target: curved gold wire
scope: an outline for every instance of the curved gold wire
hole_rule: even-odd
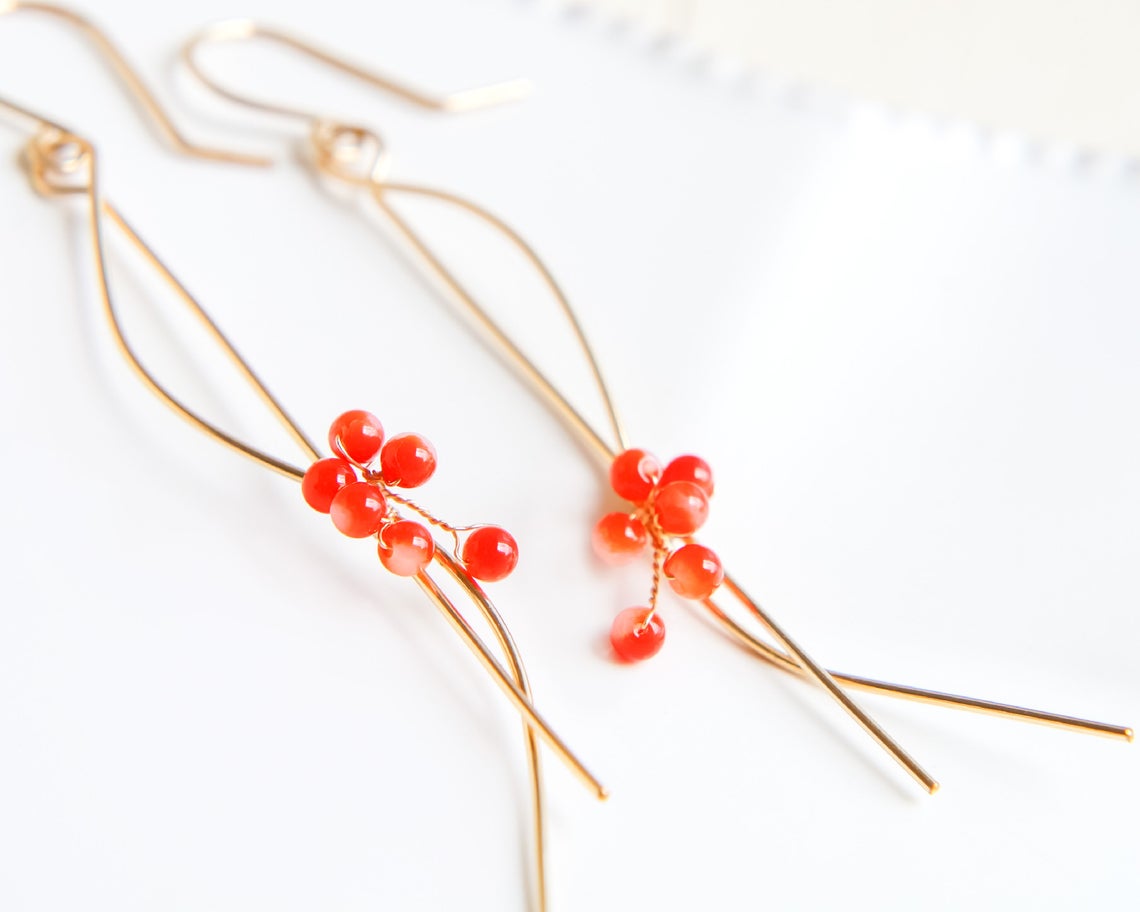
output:
[[[386,201],[385,194],[392,192],[407,192],[447,201],[476,214],[496,227],[520,247],[529,260],[537,266],[548,286],[555,288],[564,313],[574,314],[568,301],[544,264],[514,231],[490,213],[467,200],[445,191],[411,185],[372,182],[371,191],[376,203],[445,289],[462,302],[466,309],[502,346],[508,348],[516,365],[559,411],[562,416],[593,449],[604,454],[603,465],[608,465],[616,453],[561,394],[553,384],[517,347],[418,234]],[[939,790],[939,783],[854,701],[836,683],[828,671],[812,659],[802,647],[764,610],[756,606],[756,617],[794,660],[805,675],[813,679],[930,795]],[[594,378],[608,405],[611,398],[586,338],[577,322],[573,320],[578,341],[585,349],[595,369]],[[621,427],[611,404],[608,409],[612,421]]]
[[[0,108],[31,122],[35,130],[25,149],[30,181],[44,195],[84,194],[89,232],[103,312],[121,354],[145,384],[167,407],[204,433],[242,455],[298,482],[305,470],[235,438],[186,405],[150,372],[130,343],[122,327],[111,290],[106,261],[102,219],[108,217],[198,319],[310,459],[318,459],[321,454],[195,298],[120,213],[100,192],[95,148],[88,140],[18,103],[0,98]],[[494,605],[449,554],[437,548],[435,562],[460,583],[468,597],[486,619],[507,658],[508,670],[504,669],[456,607],[425,570],[416,579],[520,713],[523,720],[533,807],[535,883],[539,910],[547,908],[543,785],[536,739],[541,737],[567,766],[602,800],[609,792],[566,745],[534,707],[525,670],[515,644]]]
[[[207,88],[243,106],[310,119],[318,170],[368,190],[397,233],[454,301],[495,341],[514,366],[606,468],[627,440],[596,357],[569,301],[543,260],[517,232],[485,208],[454,194],[428,187],[396,183],[387,179],[388,154],[380,137],[361,127],[341,124],[308,112],[262,102],[224,87],[206,74],[195,53],[204,43],[266,37],[297,49],[338,70],[362,78],[422,106],[448,110],[447,103],[424,103],[424,95],[383,78],[375,78],[333,55],[276,30],[268,30],[248,20],[217,26],[195,36],[183,48],[182,59]],[[491,225],[520,250],[551,291],[586,358],[613,432],[614,445],[609,444],[518,346],[462,284],[406,220],[387,203],[386,194],[399,192],[435,198],[455,205]],[[738,625],[711,600],[704,603],[711,616],[730,635],[771,664],[813,679],[879,743],[910,775],[932,794],[939,785],[840,688],[832,674],[813,661],[754,599],[729,576],[725,587],[783,648],[776,650]],[[1036,721],[1057,726],[1130,739],[1132,729],[1007,705],[844,675],[848,685],[902,697]],[[374,159],[370,164],[362,159],[366,147],[373,146]]]
[[[513,675],[522,693],[533,701],[529,680],[517,646],[504,621],[491,601],[486,597],[481,588],[456,560],[442,551],[439,560],[445,571],[462,587],[477,606],[492,629],[509,663]],[[534,890],[540,912],[545,912],[547,895],[545,857],[545,831],[542,766],[536,737],[533,728],[524,724],[524,734],[531,785],[532,826],[535,837],[535,856],[536,864]]]
[[[180,55],[186,67],[211,91],[233,102],[258,111],[306,121],[317,121],[323,119],[320,114],[239,93],[208,74],[198,56],[205,45],[257,40],[281,46],[421,108],[448,113],[468,112],[519,100],[530,94],[530,82],[521,79],[497,83],[443,95],[432,95],[346,60],[294,35],[249,19],[232,19],[207,26],[183,44]]]
[[[305,119],[311,123],[318,167],[332,176],[372,187],[373,197],[436,276],[454,294],[467,299],[468,311],[487,329],[497,334],[501,345],[508,340],[482,307],[475,303],[424,241],[385,202],[384,193],[400,189],[456,203],[493,222],[520,246],[549,282],[553,279],[533,250],[514,232],[485,211],[445,192],[390,183],[383,178],[387,167],[387,153],[380,137],[360,127],[338,126],[321,115],[252,98],[225,87],[207,75],[196,54],[205,44],[263,38],[290,47],[342,72],[346,72],[422,106],[446,110],[455,109],[445,101],[430,101],[419,93],[341,61],[337,57],[278,30],[266,28],[250,20],[218,24],[191,38],[182,48],[182,58],[189,69],[208,88],[231,101],[253,109]],[[931,795],[939,788],[938,783],[852,699],[831,678],[767,613],[757,607],[757,618],[804,670]],[[510,345],[516,361],[532,383],[541,386],[552,401],[557,402],[576,430],[598,449],[609,450],[602,439],[521,351]],[[564,294],[558,298],[585,354],[608,411],[613,431],[621,446],[625,436],[595,356]],[[375,150],[375,162],[364,172],[352,169],[368,145],[368,139]],[[486,89],[476,97],[488,98]]]
[[[260,166],[269,165],[270,161],[264,157],[197,144],[185,138],[161,104],[123,54],[103,31],[91,21],[78,13],[63,6],[26,0],[0,0],[0,17],[17,13],[33,13],[48,16],[73,28],[86,38],[107,61],[126,87],[130,96],[137,102],[166,143],[176,151],[187,156],[213,161]]]
[[[592,367],[598,363],[565,292],[538,254],[513,228],[491,212],[463,197],[433,188],[387,182],[383,184],[369,183],[371,192],[387,218],[448,293],[506,355],[510,362],[587,447],[605,469],[617,454],[627,447],[624,434],[615,433],[616,446],[608,443],[510,337],[471,293],[466,289],[403,218],[382,197],[387,190],[436,198],[451,203],[491,225],[516,246],[543,280],[562,313],[568,315],[573,334]],[[1095,721],[1051,712],[831,671],[831,677],[856,689],[952,708],[961,709],[1130,741],[1134,738],[1132,727]],[[805,669],[784,652],[770,646],[733,621],[712,598],[704,603],[711,617],[737,642],[774,666],[803,677]],[[752,615],[764,625],[763,610],[729,574],[725,577],[725,589]],[[599,369],[592,376],[611,422],[621,428],[604,378]]]

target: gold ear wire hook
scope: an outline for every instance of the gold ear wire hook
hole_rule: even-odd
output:
[[[102,30],[87,18],[67,8],[53,4],[15,0],[0,0],[0,17],[21,12],[39,13],[53,18],[73,27],[83,35],[107,61],[167,144],[176,151],[187,156],[213,161],[260,166],[267,166],[272,162],[264,157],[196,144],[185,138],[161,104],[147,86],[137,71]],[[5,107],[40,120],[35,115],[13,103],[5,102]]]
[[[256,110],[315,123],[326,120],[318,113],[250,96],[226,87],[207,73],[198,56],[200,49],[209,44],[232,43],[241,41],[262,40],[279,45],[421,108],[447,113],[467,112],[519,100],[530,93],[530,83],[526,80],[512,80],[438,96],[426,93],[389,77],[362,67],[287,32],[246,19],[236,19],[221,22],[208,26],[188,40],[181,49],[181,58],[190,72],[210,90],[234,103]]]

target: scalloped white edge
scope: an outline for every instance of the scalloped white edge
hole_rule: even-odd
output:
[[[1069,170],[1131,173],[1140,167],[1140,107],[1134,110],[1128,130],[1132,141],[1098,141],[1090,132],[1064,128],[1062,114],[1052,128],[1020,123],[1015,115],[1000,121],[977,114],[965,99],[954,105],[943,99],[929,108],[860,90],[857,77],[840,86],[835,79],[795,76],[736,55],[712,42],[692,36],[665,12],[666,6],[679,10],[700,0],[560,0],[537,0],[533,5],[562,16],[578,26],[622,34],[634,48],[662,56],[691,71],[694,75],[732,90],[788,101],[815,112],[872,108],[900,125],[920,120],[950,132],[970,131],[983,150],[1007,164],[1036,164]],[[1024,0],[991,0],[1012,7],[1024,4]],[[1135,70],[1140,82],[1140,54],[1136,55]],[[874,0],[885,8],[890,0]],[[1070,0],[1065,0],[1076,12],[1078,5]],[[646,11],[643,15],[633,11],[634,6]],[[756,4],[765,0],[738,0]],[[1134,15],[1140,23],[1140,6]],[[955,113],[936,113],[954,108]]]

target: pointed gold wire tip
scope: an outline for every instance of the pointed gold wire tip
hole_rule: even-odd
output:
[[[449,113],[461,113],[514,103],[524,100],[533,94],[533,85],[528,79],[520,78],[451,93],[441,99],[442,107]]]

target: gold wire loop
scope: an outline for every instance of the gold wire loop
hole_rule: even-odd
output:
[[[88,141],[53,124],[41,124],[25,146],[24,157],[30,180],[37,193],[47,197],[58,195],[89,192],[93,178],[93,148]]]
[[[104,57],[132,97],[146,115],[149,121],[168,145],[181,154],[206,160],[258,166],[266,166],[271,162],[264,157],[197,144],[185,138],[168,113],[123,54],[104,32],[90,20],[74,11],[60,5],[24,0],[0,0],[0,17],[22,12],[45,15],[72,27],[89,40],[98,53]],[[16,110],[17,105],[7,105]]]
[[[313,122],[310,137],[316,167],[322,173],[353,185],[363,186],[373,182],[384,182],[390,169],[391,154],[382,138],[375,132],[363,127],[327,119],[318,119]]]

